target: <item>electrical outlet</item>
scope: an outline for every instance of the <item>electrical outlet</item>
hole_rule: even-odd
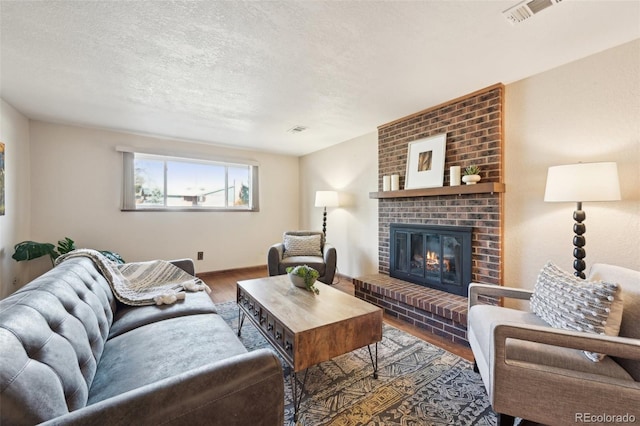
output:
[[[204,254],[202,251],[198,251],[200,252],[197,252],[197,260],[203,260]]]

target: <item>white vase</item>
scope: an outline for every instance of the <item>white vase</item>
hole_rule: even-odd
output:
[[[462,181],[469,185],[475,184],[481,180],[481,176],[479,175],[466,175],[462,177]]]
[[[459,186],[461,181],[461,167],[459,166],[453,166],[451,167],[450,168],[450,186]]]

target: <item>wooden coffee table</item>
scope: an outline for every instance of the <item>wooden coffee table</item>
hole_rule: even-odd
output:
[[[319,282],[315,284],[319,291],[319,296],[292,285],[287,275],[237,281],[237,301],[239,308],[239,318],[238,335],[240,336],[244,319],[248,318],[285,360],[293,371],[292,380],[294,396],[295,422],[304,390],[307,368],[362,347],[368,346],[373,368],[373,375],[377,379],[377,344],[382,338],[382,309],[324,284]],[[299,398],[297,394],[297,372],[305,371]],[[375,343],[375,357],[370,348]]]

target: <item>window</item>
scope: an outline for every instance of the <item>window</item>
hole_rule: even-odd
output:
[[[214,210],[235,211],[258,211],[258,166],[249,162],[233,162],[187,158],[126,151],[123,147],[124,173],[123,210],[177,210],[210,211]]]

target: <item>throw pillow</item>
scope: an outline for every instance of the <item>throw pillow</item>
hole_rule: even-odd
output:
[[[321,246],[321,234],[316,234],[305,236],[291,235],[284,235],[284,250],[283,257],[304,256],[318,256],[322,257]]]
[[[534,288],[533,294],[530,300],[530,305],[534,313],[540,317],[552,327],[583,332],[616,336],[619,332],[622,316],[622,301],[618,284],[601,281],[589,281],[583,280],[561,269],[549,261],[541,270]],[[585,355],[591,360],[596,362],[602,359],[605,355],[584,351]]]

